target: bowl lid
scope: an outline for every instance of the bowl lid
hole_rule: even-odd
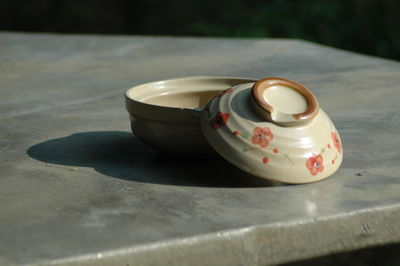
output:
[[[339,136],[332,122],[322,109],[320,109],[318,101],[311,91],[297,83],[283,78],[273,77],[262,79],[254,83],[248,83],[235,86],[224,91],[209,101],[201,114],[201,125],[204,136],[215,150],[223,157],[236,166],[254,175],[271,180],[284,183],[308,183],[323,179],[333,174],[338,168],[342,160],[342,147]]]

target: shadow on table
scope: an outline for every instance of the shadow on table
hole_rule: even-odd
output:
[[[395,266],[400,265],[400,244],[392,244],[383,246],[371,247],[353,251],[334,254],[316,258],[284,264],[279,265],[281,266],[335,266],[340,265],[363,266]]]
[[[147,183],[188,186],[215,187],[244,187],[271,186],[271,183],[255,177],[231,165],[220,157],[209,159],[171,157],[160,153],[144,144],[129,132],[113,131],[97,131],[72,134],[72,135],[42,142],[29,148],[27,154],[33,158],[51,164],[75,167],[91,167],[102,174],[117,178]]]

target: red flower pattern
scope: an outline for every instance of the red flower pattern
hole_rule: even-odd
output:
[[[221,92],[217,95],[214,97],[220,97],[224,96],[224,95],[232,92],[233,90],[233,88],[229,88]]]
[[[210,124],[212,128],[216,130],[223,126],[225,126],[227,123],[229,118],[229,114],[227,113],[221,112],[217,112],[214,117],[210,120]]]
[[[314,155],[307,160],[306,162],[306,166],[307,168],[313,176],[317,175],[318,173],[323,171],[324,169],[323,158],[321,154],[317,155]]]
[[[231,93],[233,90],[233,88],[229,88],[225,90],[224,90],[221,95],[222,96],[226,94]]]
[[[269,128],[265,128],[256,127],[253,131],[252,143],[258,145],[259,145],[263,148],[267,147],[269,143],[273,138],[273,136],[272,132]]]
[[[334,145],[338,151],[340,154],[342,150],[342,147],[341,142],[337,133],[335,132],[333,132],[331,133]]]
[[[252,143],[258,145],[263,148],[267,147],[274,137],[272,131],[266,127],[262,128],[257,126],[253,131]],[[306,168],[310,171],[311,175],[315,176],[324,170],[324,165],[322,153],[317,155],[313,154],[306,162]],[[229,113],[219,112],[210,120],[211,127],[216,130],[221,127],[226,125],[230,117]],[[331,132],[333,143],[340,154],[342,151],[342,145],[337,132]],[[232,92],[232,88],[230,88],[220,93],[222,94],[216,97]],[[269,163],[269,158],[263,156],[262,161],[265,165]],[[233,135],[242,135],[237,131],[232,131]],[[278,148],[274,148],[273,151],[275,153],[279,153]],[[331,149],[331,145],[327,144],[327,148]],[[333,159],[331,164],[335,164],[335,159]]]

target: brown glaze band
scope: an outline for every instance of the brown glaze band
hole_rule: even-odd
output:
[[[264,97],[264,94],[266,90],[273,86],[283,86],[291,88],[295,90],[301,94],[306,98],[308,106],[305,112],[300,113],[291,115],[297,120],[304,121],[309,120],[313,118],[318,114],[319,108],[319,104],[316,98],[310,90],[299,84],[293,81],[282,78],[276,77],[272,77],[270,78],[265,78],[258,81],[253,85],[252,90],[252,96],[256,103],[264,110],[271,114],[273,111],[273,107],[269,104],[267,102]]]

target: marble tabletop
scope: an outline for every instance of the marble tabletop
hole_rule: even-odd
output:
[[[353,53],[298,40],[280,39],[247,39],[72,35],[11,33],[2,32],[0,36],[0,219],[0,265],[265,265],[289,262],[333,253],[400,241],[400,63]],[[285,77],[300,82],[313,91],[341,134],[344,148],[344,160],[338,172],[328,180],[306,185],[270,186],[238,170],[221,159],[208,160],[166,157],[141,142],[130,133],[128,114],[125,110],[123,94],[126,89],[143,82],[194,75],[235,76],[258,78],[273,76]]]

